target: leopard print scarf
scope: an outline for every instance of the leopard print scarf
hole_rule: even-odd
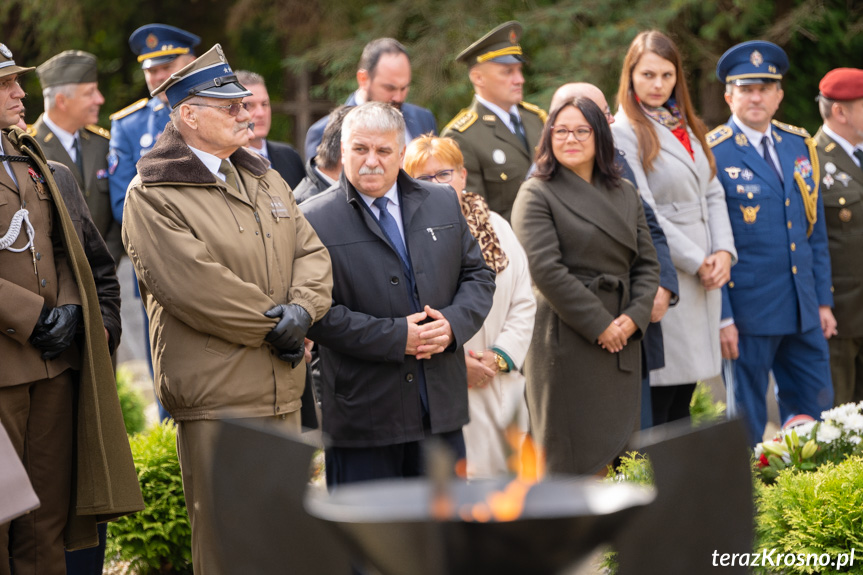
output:
[[[504,271],[509,264],[509,260],[502,248],[498,237],[490,221],[488,205],[482,197],[473,193],[463,192],[459,195],[461,208],[472,234],[478,242],[485,262],[498,274]]]

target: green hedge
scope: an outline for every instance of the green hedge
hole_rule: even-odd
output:
[[[136,575],[170,574],[183,575],[192,574],[191,551],[191,529],[185,505],[180,468],[176,450],[176,427],[172,421],[153,425],[145,431],[129,438],[134,461],[146,506],[145,510],[109,524],[107,548],[107,556],[130,562]]]

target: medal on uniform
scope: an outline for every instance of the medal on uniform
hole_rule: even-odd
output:
[[[140,137],[139,143],[141,148],[149,148],[153,143],[153,136],[149,133],[145,133]]]
[[[28,167],[28,173],[32,180],[33,180],[36,191],[40,194],[45,194],[44,185],[45,181],[44,178],[31,167]]]
[[[848,174],[843,172],[840,172],[835,175],[835,179],[842,183],[844,187],[847,187],[850,182],[852,179]]]
[[[751,170],[747,169],[743,169],[741,175],[744,181],[750,181],[754,178],[754,174]]]
[[[824,166],[825,171],[829,174],[831,174],[831,175],[835,173],[837,169],[834,163],[830,162],[827,162]]]
[[[492,153],[492,158],[495,163],[501,165],[506,163],[506,156],[502,149],[495,149]]]
[[[757,214],[760,209],[760,204],[755,206],[740,206],[743,216],[744,222],[747,224],[751,224],[755,223],[757,218]]]
[[[726,167],[725,170],[730,178],[732,179],[736,179],[740,176],[741,170],[741,168],[735,167]]]
[[[738,184],[736,187],[736,190],[738,194],[744,194],[745,192],[745,188],[742,184]]]
[[[800,156],[795,160],[794,165],[794,169],[795,173],[799,173],[803,178],[809,177],[812,173],[812,167],[809,159],[804,156]]]
[[[831,174],[827,173],[822,180],[823,185],[828,189],[835,183],[835,181]]]
[[[851,220],[852,215],[851,211],[847,208],[841,208],[838,215],[840,220],[847,223]]]

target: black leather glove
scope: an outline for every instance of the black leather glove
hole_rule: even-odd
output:
[[[83,318],[83,314],[81,305],[68,304],[53,308],[49,310],[43,309],[38,321],[29,339],[32,345],[43,352],[40,357],[45,360],[55,359],[72,344],[79,325]]]
[[[264,339],[282,354],[294,354],[299,350],[302,354],[305,336],[311,324],[311,318],[304,308],[297,304],[281,304],[265,312],[265,316],[269,318],[281,318],[276,325]]]
[[[291,363],[292,369],[296,369],[299,364],[304,360],[305,352],[304,346],[302,346],[298,349],[293,351],[280,352],[278,356],[280,360]]]

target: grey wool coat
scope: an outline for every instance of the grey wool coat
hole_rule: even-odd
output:
[[[721,353],[719,336],[721,309],[721,289],[705,291],[696,272],[706,257],[719,250],[729,251],[735,264],[737,255],[725,200],[725,192],[717,178],[711,176],[708,158],[691,130],[689,136],[694,153],[694,161],[682,144],[668,129],[657,122],[651,121],[660,143],[660,151],[649,174],[644,172],[636,135],[628,118],[620,111],[612,127],[616,146],[624,152],[636,177],[636,184],[641,195],[653,209],[665,234],[679,281],[679,303],[668,310],[661,322],[665,348],[665,367],[651,372],[650,379],[653,386],[686,384],[717,376],[721,369]]]
[[[624,180],[618,188],[597,187],[586,182],[563,166],[548,182],[532,178],[522,185],[513,208],[513,227],[527,255],[538,304],[533,339],[526,362],[527,396],[533,434],[545,450],[548,472],[555,474],[591,474],[605,466],[623,449],[632,432],[638,427],[640,410],[641,352],[638,342],[646,330],[659,281],[659,266],[638,194],[630,183]],[[611,353],[598,346],[597,337],[623,312],[639,327],[620,353]]]

